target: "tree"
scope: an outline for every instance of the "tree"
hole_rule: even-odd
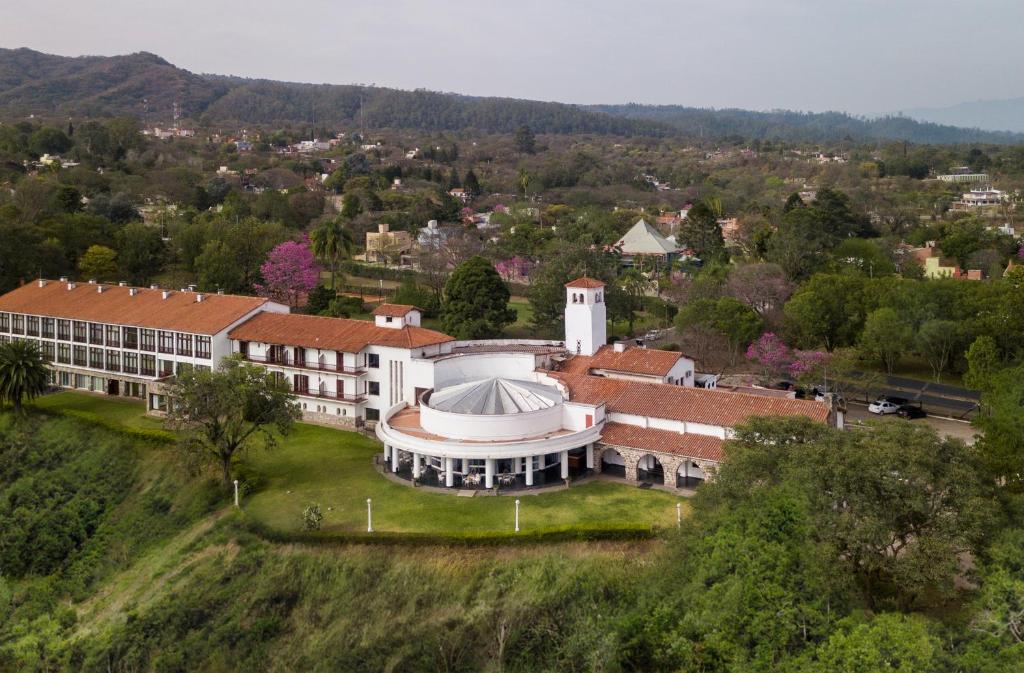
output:
[[[320,269],[307,242],[285,241],[271,250],[260,270],[264,283],[254,285],[258,292],[290,306],[296,308],[304,297],[316,287],[319,281]]]
[[[961,331],[958,323],[950,320],[932,319],[923,323],[919,329],[915,339],[916,349],[928,362],[931,368],[936,382],[939,382],[951,359],[961,342]]]
[[[525,197],[532,180],[531,174],[523,167],[518,169],[517,180],[517,186],[521,196]]]
[[[91,245],[80,258],[78,266],[79,270],[86,278],[101,281],[115,280],[118,272],[117,254],[113,249],[100,245]]]
[[[31,153],[37,157],[46,154],[60,154],[70,149],[72,145],[72,141],[62,130],[51,127],[43,127],[36,131],[29,137],[28,146]]]
[[[228,244],[220,240],[210,240],[203,248],[201,253],[195,260],[194,265],[198,273],[198,283],[200,288],[209,291],[223,291],[231,293],[244,291],[248,289],[244,282],[242,271],[238,266],[235,252],[231,250]]]
[[[146,285],[152,276],[159,271],[164,256],[164,244],[157,229],[138,222],[128,223],[117,235],[119,251],[117,256],[121,270],[129,282],[138,285]]]
[[[865,279],[857,275],[834,274],[817,274],[802,286],[785,305],[784,310],[788,332],[800,347],[813,348],[822,345],[830,352],[836,348],[854,343],[864,321],[865,303]]]
[[[500,335],[504,327],[516,321],[516,310],[508,308],[510,292],[492,265],[483,257],[475,256],[458,266],[452,273],[445,286],[441,310],[443,329],[449,334],[459,339],[471,339],[492,338]]]
[[[793,292],[793,284],[787,279],[784,271],[777,264],[763,264],[746,264],[734,267],[729,273],[726,290],[728,294],[742,301],[764,318],[776,316]]]
[[[340,259],[351,255],[355,247],[354,237],[351,231],[340,218],[334,218],[323,221],[314,228],[310,235],[312,250],[315,256],[326,263],[331,272],[331,287],[337,290],[337,269]]]
[[[482,191],[478,178],[474,171],[471,168],[466,174],[463,182],[466,192],[472,196],[479,196]]]
[[[761,318],[747,305],[732,297],[720,297],[716,299],[697,299],[681,308],[675,319],[676,325],[680,332],[691,330],[697,325],[714,330],[723,336],[728,343],[731,362],[734,366],[740,350],[755,340],[761,332],[763,325]]]
[[[219,463],[225,487],[230,489],[232,480],[232,464],[259,440],[265,449],[275,448],[278,435],[288,435],[294,422],[301,417],[301,412],[285,381],[263,368],[234,357],[224,359],[216,370],[193,369],[179,375],[169,384],[168,393],[174,404],[169,405],[168,424],[186,433],[182,445],[184,449],[197,452]]]
[[[0,345],[0,402],[9,402],[17,414],[23,413],[23,401],[32,399],[44,393],[49,383],[49,371],[38,347],[34,341],[17,340]]]
[[[746,354],[747,359],[757,362],[762,368],[762,378],[767,382],[772,377],[782,375],[788,368],[792,360],[791,350],[780,337],[771,332],[766,332],[749,345]]]
[[[724,239],[715,213],[711,207],[704,202],[700,202],[691,209],[680,227],[679,240],[689,246],[702,261],[709,262],[723,259],[725,255]]]
[[[520,153],[527,154],[534,154],[536,150],[535,136],[532,130],[529,126],[524,124],[519,127],[515,134],[515,147]]]
[[[974,340],[968,349],[966,355],[968,370],[964,375],[964,383],[970,387],[979,390],[990,390],[994,383],[994,378],[1000,368],[1001,360],[995,340],[991,336],[981,335]]]
[[[892,374],[895,366],[911,345],[911,329],[893,308],[883,307],[869,314],[866,319],[860,341],[861,352],[867,357],[872,357],[878,359],[888,374]]]
[[[942,642],[930,632],[927,620],[919,615],[904,615],[897,613],[886,613],[875,616],[870,622],[860,623],[853,619],[846,620],[842,629],[834,633],[817,649],[815,670],[828,671],[832,673],[937,673],[948,670],[942,648]]]

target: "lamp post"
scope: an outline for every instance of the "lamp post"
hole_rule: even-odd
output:
[[[516,498],[515,503],[515,532],[520,532],[519,520],[520,500]]]
[[[369,497],[367,499],[368,525],[367,532],[370,533],[374,532],[372,524],[372,501]]]
[[[234,504],[236,508],[240,506],[239,499],[239,482],[236,478],[234,481],[233,479],[234,495]]]
[[[681,528],[681,503],[677,503],[676,507],[677,513],[677,528]]]

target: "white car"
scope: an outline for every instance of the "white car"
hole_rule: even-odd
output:
[[[896,414],[899,409],[899,405],[888,400],[882,399],[881,400],[877,400],[868,406],[868,411],[880,415]]]

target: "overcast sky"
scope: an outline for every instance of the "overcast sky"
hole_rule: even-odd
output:
[[[118,54],[146,50],[192,71],[310,82],[359,83],[582,103],[640,102],[757,109],[838,110],[866,113],[948,105],[964,101],[1024,96],[1024,49],[1020,48],[1024,3],[1020,0],[531,0],[235,0],[78,0],[0,0],[0,46],[30,48],[63,55]]]

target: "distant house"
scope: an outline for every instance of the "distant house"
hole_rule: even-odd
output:
[[[444,247],[447,242],[455,232],[456,227],[441,227],[437,220],[429,220],[426,227],[421,228],[417,237],[417,244],[422,248],[438,250]]]
[[[919,250],[918,258],[923,258],[924,266],[924,277],[931,279],[948,278],[966,280],[983,280],[984,272],[979,269],[962,270],[955,260],[941,257],[934,246],[929,246]]]
[[[983,211],[996,208],[1004,204],[1009,202],[1009,194],[1003,191],[991,188],[986,189],[974,189],[967,193],[963,194],[960,200],[953,203],[952,208],[956,211]]]
[[[675,242],[663,236],[658,230],[641,218],[615,245],[621,253],[625,265],[642,267],[645,257],[652,265],[669,264],[677,256],[679,249]]]
[[[726,244],[735,244],[737,240],[739,232],[739,222],[737,218],[724,218],[716,220],[719,226]]]
[[[366,232],[366,261],[388,263],[401,260],[402,256],[406,255],[412,250],[412,240],[409,232],[401,231],[391,232],[389,224],[381,223],[378,227],[378,232]]]
[[[465,189],[461,188],[454,188],[448,191],[449,195],[460,200],[463,203],[467,203],[471,200],[471,196]]]
[[[529,281],[529,276],[530,272],[534,266],[533,262],[528,259],[518,256],[509,259],[497,261],[493,266],[505,282],[526,283]]]

